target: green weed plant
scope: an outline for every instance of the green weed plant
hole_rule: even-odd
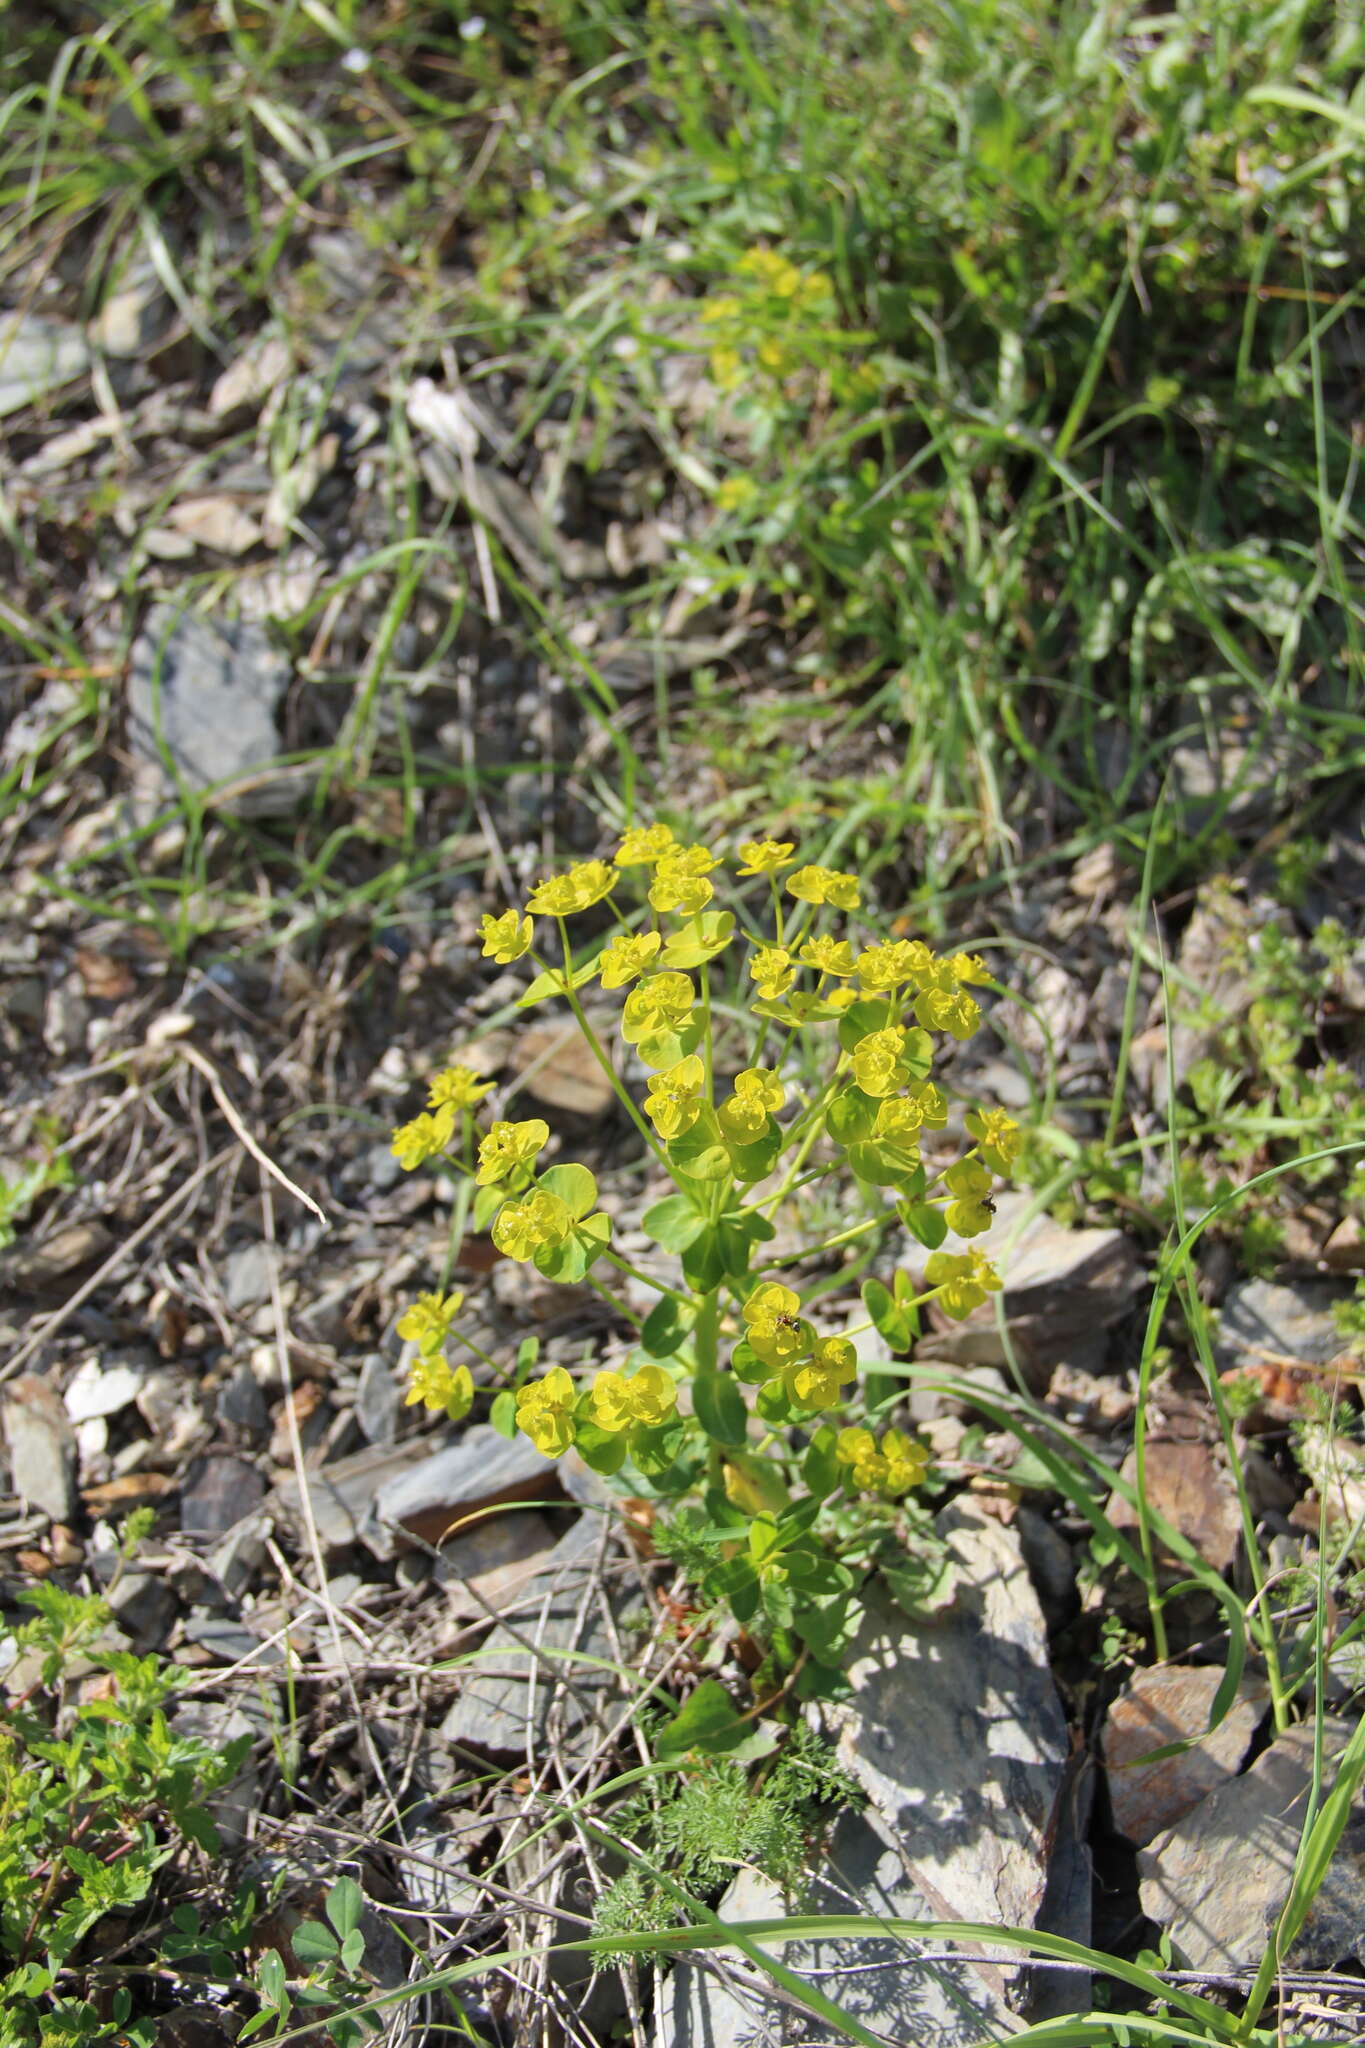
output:
[[[447,1355],[452,1340],[482,1357],[501,1383],[490,1418],[508,1436],[520,1431],[551,1459],[573,1448],[593,1470],[666,1507],[660,1540],[687,1564],[700,1590],[764,1642],[776,1678],[800,1667],[804,1692],[836,1691],[867,1568],[885,1554],[893,1586],[917,1607],[937,1578],[905,1567],[907,1522],[933,1552],[927,1521],[906,1498],[926,1481],[928,1450],[890,1420],[901,1389],[894,1374],[861,1371],[855,1336],[875,1328],[892,1358],[908,1350],[927,1302],[960,1319],[984,1304],[1001,1281],[979,1249],[943,1250],[949,1230],[968,1240],[990,1228],[993,1189],[1018,1152],[1018,1127],[998,1109],[968,1108],[963,1153],[942,1167],[925,1160],[922,1140],[948,1126],[949,1098],[933,1073],[940,1043],[968,1039],[983,1020],[973,988],[991,979],[979,958],[861,932],[859,877],[800,859],[792,842],[744,841],[733,864],[736,909],[716,907],[719,854],[657,825],[628,830],[611,861],[587,860],[536,885],[525,906],[483,919],[484,954],[505,966],[527,957],[538,970],[521,1003],[562,998],[671,1192],[647,1207],[640,1226],[669,1262],[667,1279],[619,1252],[591,1170],[579,1163],[539,1164],[551,1134],[544,1119],[475,1121],[490,1086],[464,1065],[436,1076],[426,1110],[394,1133],[393,1151],[408,1170],[435,1160],[473,1183],[472,1217],[503,1254],[554,1282],[592,1285],[636,1331],[625,1365],[579,1380],[561,1365],[536,1377],[503,1367],[458,1330],[459,1293],[422,1294],[397,1325],[416,1347],[408,1400],[460,1419],[476,1399],[470,1366]],[[853,1330],[821,1328],[812,1293],[830,1261],[897,1218],[927,1250],[921,1288],[905,1273],[863,1285],[866,1319]],[[621,1001],[615,1029],[647,1078],[641,1091],[628,1086],[581,1000],[590,983]],[[864,1216],[815,1241],[799,1242],[811,1189],[859,1198]],[[711,976],[734,949],[746,997],[720,1015]],[[616,923],[585,945],[570,925],[603,907]],[[620,1291],[625,1279],[653,1291],[656,1305],[642,1315]],[[556,935],[557,959],[541,948],[546,927]]]

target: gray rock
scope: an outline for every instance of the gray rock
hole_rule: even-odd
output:
[[[219,1391],[216,1410],[219,1423],[227,1430],[252,1439],[263,1437],[270,1426],[270,1412],[264,1395],[248,1363],[242,1360]]]
[[[1036,1510],[1021,1506],[1016,1517],[1016,1526],[1023,1556],[1049,1630],[1063,1628],[1079,1611],[1080,1601],[1077,1585],[1077,1555],[1057,1526]]]
[[[90,325],[89,336],[107,355],[131,361],[141,356],[164,330],[173,307],[171,300],[150,260],[130,264]]]
[[[185,1534],[219,1537],[259,1506],[265,1491],[265,1483],[253,1465],[240,1458],[229,1455],[213,1455],[202,1460],[188,1485],[182,1490],[180,1504],[182,1530]]]
[[[362,1433],[371,1445],[390,1445],[394,1442],[403,1401],[392,1369],[382,1353],[372,1352],[365,1357],[359,1375],[355,1406],[355,1416]]]
[[[783,1943],[765,1941],[762,1946],[865,2028],[916,2048],[966,2048],[966,2044],[997,2040],[1018,2027],[1004,2000],[1001,1971],[990,1962],[967,1958],[951,1964],[916,1960],[920,1949],[941,1950],[942,1945],[888,1932],[884,1935]],[[716,1911],[724,1923],[780,1918],[792,1910],[812,1914],[856,1913],[884,1920],[931,1920],[940,1916],[907,1873],[906,1862],[881,1824],[858,1813],[841,1814],[820,1870],[793,1909],[773,1882],[752,1869],[740,1871]],[[731,1948],[715,1957],[721,1972],[697,1959],[680,1956],[664,1992],[664,2048],[761,2048],[830,2041],[830,2021],[797,2011],[765,1994],[767,1982],[740,1950]]]
[[[499,1609],[529,1577],[533,1576],[552,1552],[560,1531],[548,1515],[530,1510],[512,1510],[489,1517],[470,1534],[457,1537],[442,1546],[433,1576],[448,1591],[452,1612],[477,1619]]]
[[[76,1510],[76,1440],[65,1408],[54,1388],[42,1377],[28,1373],[13,1380],[4,1399],[4,1426],[9,1452],[12,1490],[24,1500],[56,1524],[70,1523]]]
[[[116,1581],[107,1596],[111,1610],[119,1624],[133,1640],[137,1649],[144,1653],[164,1646],[178,1610],[178,1603],[172,1590],[165,1579],[151,1572],[129,1571]]]
[[[77,328],[35,313],[8,313],[0,315],[0,418],[37,402],[87,373],[92,356],[84,335]]]
[[[1225,1673],[1217,1666],[1171,1666],[1139,1672],[1109,1710],[1104,1729],[1103,1745],[1114,1823],[1119,1832],[1140,1848],[1180,1821],[1199,1801],[1237,1772],[1263,1714],[1268,1689],[1262,1680],[1243,1678],[1231,1708],[1215,1730],[1209,1732],[1210,1711]],[[1180,1754],[1150,1763],[1141,1761],[1150,1752],[1180,1741],[1193,1744]]]
[[[1305,1722],[1277,1738],[1248,1771],[1209,1794],[1184,1819],[1139,1855],[1142,1911],[1169,1931],[1173,1945],[1192,1969],[1225,1972],[1258,1965],[1290,1889],[1312,1775],[1314,1728]],[[1349,1957],[1365,1962],[1365,1827],[1357,1818],[1338,1850],[1298,1940],[1281,1960],[1288,1969],[1327,1970]],[[1348,1723],[1329,1720],[1324,1725],[1324,1792],[1331,1786],[1334,1765],[1354,1730]]]
[[[261,1242],[250,1242],[237,1247],[227,1257],[223,1272],[223,1292],[229,1307],[235,1311],[249,1309],[269,1300],[271,1295],[272,1255],[270,1247]]]
[[[324,1553],[333,1553],[348,1548],[360,1538],[363,1523],[367,1541],[387,1558],[395,1547],[391,1531],[371,1525],[376,1491],[425,1460],[427,1454],[421,1442],[399,1446],[375,1446],[334,1461],[308,1475],[308,1503]],[[303,1520],[303,1503],[297,1478],[291,1475],[276,1485],[274,1497],[281,1510],[295,1523]]]
[[[182,787],[197,792],[227,784],[218,800],[220,807],[243,816],[276,815],[294,808],[302,788],[297,777],[269,771],[282,746],[274,715],[289,681],[290,664],[258,626],[232,621],[212,621],[162,604],[154,609],[133,649],[128,682],[128,733],[137,769],[137,796],[149,805],[174,798]]]
[[[585,1517],[559,1541],[539,1572],[520,1592],[516,1621],[495,1627],[465,1676],[460,1693],[440,1729],[451,1745],[493,1756],[541,1755],[549,1742],[565,1757],[578,1757],[607,1728],[621,1688],[611,1672],[592,1660],[612,1660],[615,1651],[601,1614],[599,1576],[603,1531],[596,1518]]]
[[[907,1859],[907,1870],[944,1917],[1021,1926],[1033,1925],[1043,1899],[1047,1877],[1047,1845],[1068,1748],[1067,1729],[1050,1671],[1046,1629],[1016,1535],[969,1498],[956,1502],[938,1518],[961,1581],[955,1605],[931,1624],[914,1626],[884,1597],[874,1597],[846,1666],[854,1697],[839,1710],[839,1752]]]
[[[1234,1285],[1224,1300],[1214,1347],[1216,1361],[1221,1370],[1265,1361],[1266,1357],[1320,1364],[1328,1362],[1343,1349],[1343,1341],[1332,1312],[1334,1304],[1350,1296],[1350,1284],[1329,1280],[1301,1280],[1290,1286],[1257,1279]]]
[[[270,1517],[264,1509],[255,1509],[229,1528],[205,1558],[205,1568],[230,1599],[238,1599],[247,1589],[265,1560],[267,1543],[273,1527]]]
[[[73,1424],[113,1416],[132,1403],[142,1388],[146,1375],[142,1370],[128,1365],[102,1366],[98,1358],[92,1356],[80,1366],[66,1387],[64,1401],[68,1415]]]
[[[391,1555],[393,1544],[407,1536],[432,1545],[441,1544],[457,1527],[466,1534],[479,1514],[511,1502],[558,1498],[561,1492],[554,1462],[541,1455],[525,1436],[507,1440],[488,1425],[479,1425],[466,1431],[462,1437],[379,1487],[362,1529],[363,1540],[381,1556]]]

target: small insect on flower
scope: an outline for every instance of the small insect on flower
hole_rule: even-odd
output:
[[[483,1081],[477,1073],[467,1066],[455,1065],[436,1075],[429,1084],[428,1107],[432,1110],[448,1108],[456,1112],[472,1108],[492,1091],[493,1083]]]
[[[795,1291],[779,1283],[765,1281],[752,1292],[743,1306],[742,1314],[750,1347],[762,1362],[780,1371],[811,1351],[814,1342],[813,1333],[800,1316],[801,1300]]]
[[[533,934],[533,920],[531,916],[519,914],[514,908],[498,916],[486,913],[479,923],[483,957],[489,957],[503,965],[510,964],[524,956],[531,946]]]
[[[549,877],[534,888],[527,899],[528,910],[535,914],[564,917],[586,910],[604,899],[617,885],[618,877],[614,868],[600,859],[575,864],[564,874]]]
[[[405,1171],[413,1171],[442,1151],[453,1133],[456,1112],[447,1104],[433,1113],[423,1113],[395,1130],[392,1136],[391,1151]]]

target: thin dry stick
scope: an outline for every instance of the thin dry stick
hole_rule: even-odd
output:
[[[206,1160],[120,1245],[109,1256],[86,1282],[30,1335],[9,1360],[0,1365],[0,1383],[16,1375],[44,1344],[56,1336],[70,1318],[210,1175],[235,1155],[235,1146],[227,1146]]]
[[[325,1226],[331,1222],[329,1216],[312,1197],[294,1183],[270,1158],[250,1134],[223,1088],[218,1074],[206,1057],[190,1044],[180,1040],[176,1045],[176,1051],[206,1079],[223,1116],[243,1146],[263,1170],[272,1177],[288,1192],[310,1209]]]

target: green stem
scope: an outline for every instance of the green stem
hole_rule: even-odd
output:
[[[646,1121],[618,1075],[614,1065],[588,1020],[572,984],[573,965],[571,948],[564,919],[560,918],[555,920],[559,928],[564,957],[563,970],[565,981],[564,993],[579,1029],[617,1097],[635,1124],[646,1144],[667,1170],[667,1158]],[[550,971],[549,964],[533,952],[532,956],[546,971]]]
[[[597,1294],[617,1312],[634,1324],[637,1329],[643,1327],[645,1317],[605,1287],[592,1273],[588,1272],[584,1276],[587,1283]]]
[[[646,1285],[661,1295],[689,1308],[693,1306],[693,1298],[671,1287],[645,1272],[608,1246],[603,1249],[601,1256],[626,1275]]]

